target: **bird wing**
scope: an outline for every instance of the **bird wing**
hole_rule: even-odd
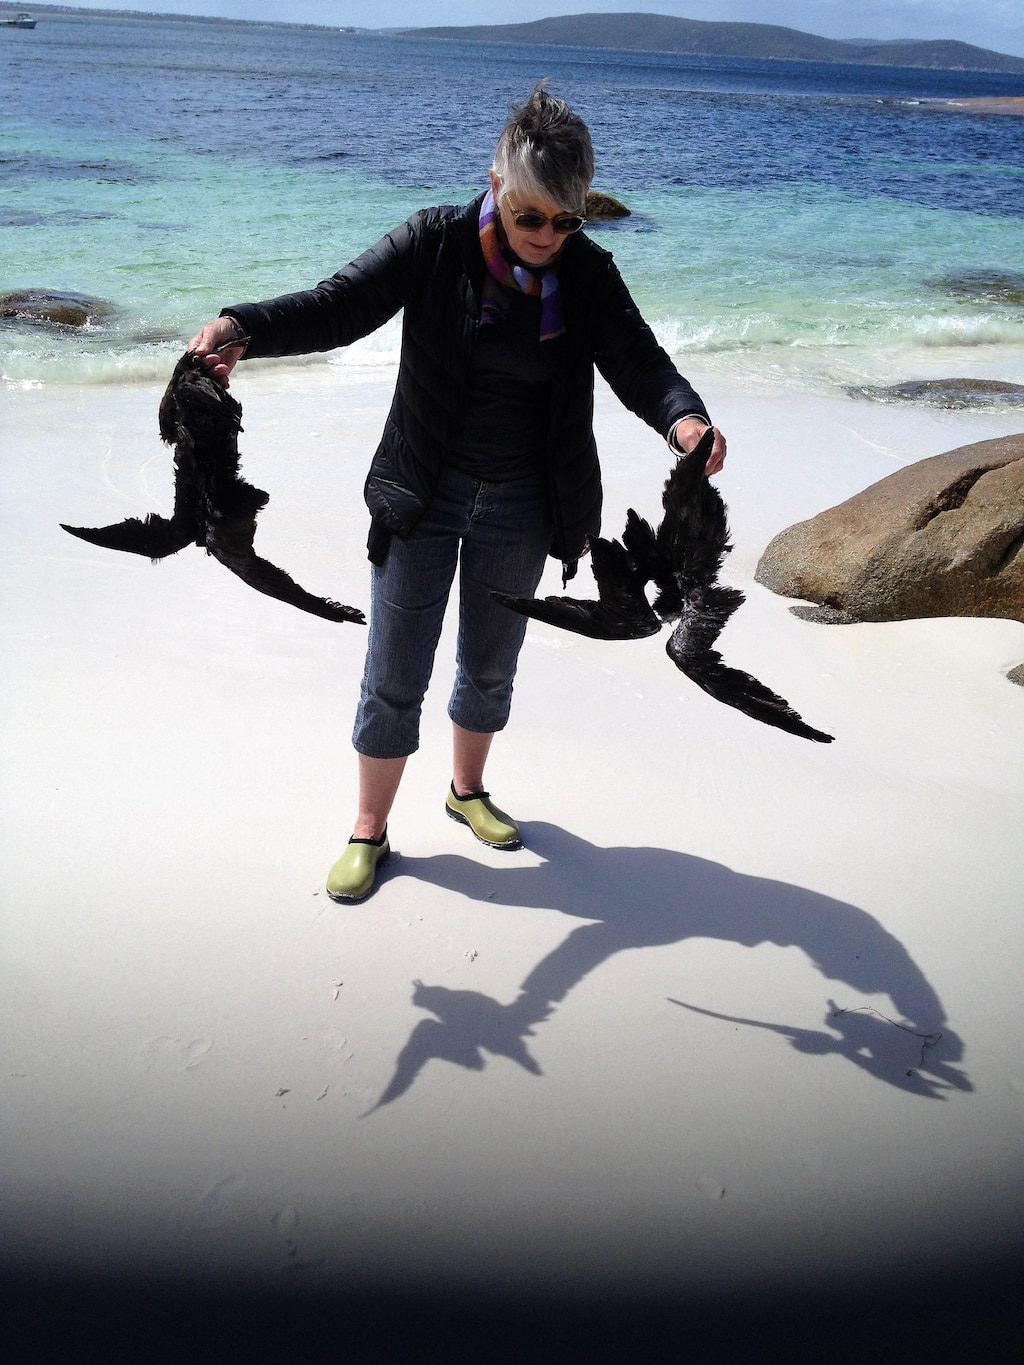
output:
[[[241,542],[230,534],[230,529],[220,528],[207,541],[208,552],[249,586],[262,593],[319,617],[335,622],[366,623],[364,613],[356,608],[339,603],[333,600],[315,596],[300,586],[282,569],[256,554],[252,547],[251,536],[241,538]]]
[[[175,553],[196,540],[194,518],[166,518],[157,514],[150,514],[145,519],[131,518],[109,526],[98,528],[76,527],[61,523],[62,529],[83,540],[101,547],[144,555],[155,561]]]
[[[663,490],[664,517],[656,533],[655,581],[659,590],[653,607],[663,619],[671,620],[683,610],[685,601],[695,587],[712,584],[731,548],[725,503],[716,487],[709,481],[704,472],[714,438],[714,432],[709,429],[692,452],[680,458],[671,472]]]
[[[834,737],[809,726],[787,701],[751,675],[725,664],[720,653],[709,647],[708,637],[715,640],[724,622],[696,620],[691,616],[682,618],[667,642],[666,651],[676,667],[712,697],[755,719],[800,737],[829,744]],[[742,602],[742,595],[734,588],[720,591],[736,593]]]
[[[643,590],[645,579],[621,542],[596,538],[591,547],[591,562],[599,593],[599,601],[553,596],[542,599],[525,598],[494,592],[492,596],[511,610],[590,638],[609,640],[625,640],[642,638],[659,632],[662,623],[651,609]]]

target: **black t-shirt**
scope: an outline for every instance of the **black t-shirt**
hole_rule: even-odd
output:
[[[462,428],[449,457],[455,467],[477,478],[501,483],[539,473],[545,458],[552,374],[560,343],[557,339],[540,343],[540,298],[510,292],[506,318],[480,328],[474,349],[473,364],[465,400]]]

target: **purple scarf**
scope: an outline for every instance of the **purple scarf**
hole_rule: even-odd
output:
[[[488,189],[480,214],[480,243],[488,273],[484,284],[481,318],[482,323],[497,323],[507,316],[510,303],[508,296],[510,291],[516,290],[528,296],[539,296],[541,301],[540,342],[549,341],[565,333],[565,326],[557,270],[557,266],[531,267],[520,261],[506,244],[501,230],[497,205],[492,190]]]

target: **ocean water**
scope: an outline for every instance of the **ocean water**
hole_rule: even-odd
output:
[[[462,202],[480,191],[507,105],[544,76],[590,123],[599,160],[595,187],[623,198],[633,216],[592,230],[614,254],[641,308],[685,372],[720,373],[755,390],[782,385],[814,390],[959,374],[1024,381],[1024,122],[1014,117],[936,112],[920,101],[1024,94],[1024,77],[711,59],[372,37],[277,25],[88,16],[42,17],[35,32],[0,31],[0,293],[34,286],[100,297],[112,312],[81,331],[0,319],[0,385],[83,384],[162,379],[189,336],[222,306],[314,284],[425,203]],[[346,352],[289,363],[384,368],[397,363],[399,326],[395,323]]]

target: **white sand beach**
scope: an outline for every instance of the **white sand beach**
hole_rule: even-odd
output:
[[[736,542],[725,575],[749,595],[721,638],[725,659],[761,678],[836,742],[808,744],[710,700],[671,666],[661,639],[608,645],[530,625],[510,727],[494,748],[489,786],[525,828],[521,852],[492,852],[446,818],[452,623],[443,636],[422,735],[390,824],[395,858],[372,899],[344,908],[323,894],[323,878],[350,831],[354,770],[349,738],[365,638],[363,627],[330,624],[258,595],[195,548],[157,565],[74,541],[57,524],[100,525],[171,506],[171,454],[156,438],[157,387],[28,388],[3,394],[3,956],[4,1264],[23,1274],[182,1279],[280,1293],[389,1285],[441,1292],[536,1294],[564,1303],[620,1294],[703,1302],[729,1294],[850,1293],[962,1272],[1019,1251],[1024,1220],[1024,1074],[1017,1013],[1024,986],[1024,695],[1004,674],[1024,659],[1024,625],[971,618],[829,628],[800,621],[752,575],[770,537],[913,460],[1020,428],[1019,415],[940,413],[813,397],[747,395],[692,373],[731,446],[721,486]],[[392,373],[250,367],[237,373],[245,475],[270,493],[255,545],[310,590],[366,607],[364,471],[389,403]],[[668,462],[663,444],[601,390],[597,425],[606,481],[605,534],[619,533],[627,505],[655,518]],[[586,565],[572,588],[591,595]],[[560,591],[554,563],[542,591]]]

